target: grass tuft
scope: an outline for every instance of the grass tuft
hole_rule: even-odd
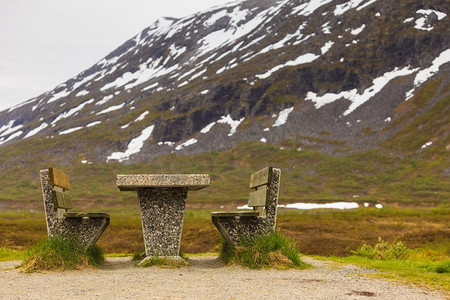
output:
[[[104,256],[103,251],[97,244],[86,249],[78,242],[72,238],[57,236],[58,237],[47,238],[39,242],[29,250],[28,255],[22,265],[23,269],[27,272],[33,272],[55,270],[67,270],[82,269],[89,266],[96,267],[104,261]]]
[[[437,265],[435,269],[435,272],[441,274],[446,273],[450,273],[450,260],[448,260],[443,262],[442,262]]]
[[[141,263],[142,260],[146,258],[146,254],[145,251],[141,251],[133,254],[132,259],[135,263],[135,266],[142,267],[146,267],[157,266],[161,268],[167,268],[171,269],[178,268],[186,266],[190,266],[185,255],[182,251],[178,252],[181,259],[173,259],[169,257],[161,257],[157,255],[153,255]]]
[[[239,264],[253,269],[270,268],[284,269],[291,268],[296,268],[303,269],[309,267],[309,265],[300,260],[300,253],[293,240],[279,233],[274,232],[266,235],[262,235],[252,238],[244,239],[240,245],[236,247],[225,241],[223,242],[219,257],[228,264]]]
[[[146,267],[157,266],[161,268],[173,269],[177,268],[190,266],[190,264],[184,259],[173,259],[165,257],[153,256],[138,265],[140,267]]]
[[[381,259],[379,260],[388,259],[397,259],[406,258],[410,251],[404,244],[403,242],[399,241],[395,244],[391,244],[385,241],[380,237],[377,243],[373,246],[367,245],[365,244],[355,251],[352,251],[353,254],[358,256],[365,257],[371,259]]]
[[[145,251],[141,251],[134,253],[132,256],[132,261],[139,261],[139,262],[145,258],[146,256],[146,255]]]

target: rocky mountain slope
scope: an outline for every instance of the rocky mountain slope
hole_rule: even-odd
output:
[[[445,0],[309,0],[274,1],[270,0],[237,1],[180,19],[162,18],[109,54],[95,65],[47,92],[6,111],[0,112],[0,148],[12,155],[1,164],[17,163],[23,157],[43,153],[54,161],[131,163],[149,160],[168,153],[190,154],[230,148],[240,141],[250,140],[298,149],[313,149],[328,153],[341,153],[370,149],[382,145],[401,152],[420,152],[432,147],[450,150],[449,130],[450,84],[450,3]]]

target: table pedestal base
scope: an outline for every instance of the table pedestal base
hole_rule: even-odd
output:
[[[171,187],[167,188],[161,187],[138,187],[137,192],[140,205],[145,251],[147,257],[155,256],[162,257],[179,257],[181,237],[188,187]]]
[[[158,258],[165,259],[169,261],[186,261],[185,259],[180,256],[158,256],[156,257]],[[145,263],[146,262],[157,256],[148,256],[147,256],[140,262],[139,262],[138,266],[144,265]]]

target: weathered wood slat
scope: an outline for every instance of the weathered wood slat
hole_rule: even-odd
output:
[[[217,217],[226,217],[243,216],[259,216],[259,212],[255,211],[223,211],[221,212],[211,212],[211,215]]]
[[[72,207],[72,197],[69,193],[65,192],[64,194],[64,198],[65,208],[67,209],[71,209]]]
[[[67,218],[76,218],[87,217],[87,214],[83,213],[75,212],[66,212],[62,214],[64,215],[63,216]]]
[[[58,208],[65,208],[64,197],[64,196],[63,192],[58,191],[54,190],[53,193],[54,198],[56,201],[56,203],[55,203]]]
[[[72,199],[71,195],[65,192],[57,190],[54,190],[53,193],[54,197],[56,200],[56,204],[58,208],[72,209]]]
[[[52,167],[50,167],[49,170],[49,179],[51,184],[55,186],[58,186],[64,189],[69,190],[70,190],[70,187],[69,176],[58,170]]]
[[[266,186],[263,186],[258,190],[250,193],[249,196],[248,206],[250,207],[254,207],[265,206],[267,201],[267,195],[268,191]]]
[[[87,215],[87,217],[94,218],[101,218],[105,217],[110,218],[110,215],[106,213],[96,212],[88,212]]]
[[[259,186],[267,184],[269,181],[270,176],[271,178],[272,167],[267,167],[257,172],[252,174],[250,177],[250,183],[249,187],[251,188],[255,188]]]

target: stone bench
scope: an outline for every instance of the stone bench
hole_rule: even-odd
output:
[[[49,237],[60,235],[61,236],[69,236],[74,238],[87,247],[95,244],[108,226],[110,222],[110,216],[105,213],[83,213],[71,211],[72,207],[72,197],[68,191],[71,189],[70,185],[69,176],[54,168],[50,168],[40,171],[40,175],[43,198],[46,218],[47,230]]]
[[[225,239],[225,240],[234,245],[238,245],[242,238],[254,237],[261,234],[268,233],[275,230],[279,190],[281,170],[271,167],[267,167],[251,175],[249,187],[254,190],[249,194],[248,206],[254,210],[228,211],[211,212],[213,223]]]

